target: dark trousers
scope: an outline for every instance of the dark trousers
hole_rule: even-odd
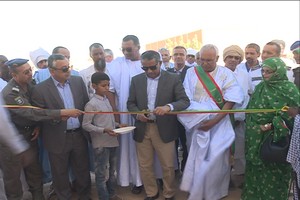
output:
[[[186,141],[186,135],[185,131],[186,133],[184,126],[178,121],[177,120],[177,124],[179,132],[179,137],[175,142],[176,152],[177,156],[178,164],[179,165],[178,153],[179,141],[179,139],[183,149],[183,154],[182,156],[183,158],[181,162],[181,166],[182,167],[178,166],[178,170],[179,169],[183,172],[184,170],[188,155],[188,153]]]
[[[23,168],[26,181],[29,187],[29,191],[31,192],[33,200],[44,200],[43,194],[42,171],[42,169],[38,159],[38,151],[37,140],[33,141],[28,141],[33,154],[33,161],[29,165],[24,168],[23,167],[22,164],[17,156],[11,152],[9,147],[0,144],[0,160],[3,173],[3,179],[5,187],[5,192],[8,200],[19,200],[23,199],[23,191],[22,184],[20,178],[21,172]]]
[[[86,200],[90,199],[91,185],[91,181],[89,169],[89,159],[87,141],[80,130],[79,132],[66,133],[67,141],[64,148],[64,151],[58,154],[53,153],[49,151],[49,158],[51,169],[54,189],[57,196],[58,200],[71,200],[72,192],[69,183],[69,164],[75,177],[75,185],[78,196],[80,200]]]

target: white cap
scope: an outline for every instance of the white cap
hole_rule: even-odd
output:
[[[37,67],[37,63],[38,63],[43,60],[47,60],[49,58],[50,54],[45,50],[41,48],[40,48],[38,49],[37,49],[33,51],[30,52],[30,58],[32,62],[33,62],[36,67]]]
[[[187,50],[187,55],[192,55],[196,56],[197,51],[195,49],[189,48]]]

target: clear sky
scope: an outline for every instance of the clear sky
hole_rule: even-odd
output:
[[[287,44],[286,52],[289,53],[289,47],[294,41],[299,40],[299,11],[300,5],[299,1],[227,1],[223,2],[213,1],[148,1],[144,2],[128,1],[48,1],[44,2],[28,1],[0,1],[1,32],[0,37],[0,53],[11,59],[18,57],[29,59],[29,52],[41,47],[50,53],[55,46],[65,46],[71,51],[71,61],[76,69],[82,69],[90,65],[88,48],[90,44],[97,42],[102,43],[104,47],[112,49],[117,56],[123,56],[120,50],[122,39],[125,35],[133,34],[139,37],[143,52],[145,44],[201,29],[203,33],[203,44],[211,43],[217,45],[221,53],[226,46],[236,44],[244,48],[247,43],[254,42],[262,46],[273,39],[283,39]]]

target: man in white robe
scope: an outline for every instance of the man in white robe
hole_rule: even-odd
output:
[[[225,113],[213,113],[209,114],[197,114],[191,115],[183,114],[178,116],[179,119],[187,129],[192,139],[189,151],[189,155],[183,175],[180,189],[190,193],[188,200],[216,200],[228,195],[230,175],[229,151],[230,147],[234,140],[235,136],[230,120],[229,115]],[[191,105],[188,109],[197,110],[225,110],[232,109],[235,103],[241,104],[244,99],[242,88],[239,85],[232,71],[222,66],[217,66],[218,54],[218,50],[216,46],[209,44],[202,47],[200,51],[200,58],[201,66],[204,72],[212,77],[216,85],[216,89],[220,89],[224,102],[220,109],[203,85],[195,71],[196,67],[188,69],[185,79],[184,84],[185,91],[191,101]]]
[[[136,36],[132,35],[128,35],[123,38],[122,45],[122,51],[125,57],[119,57],[111,62],[108,68],[109,73],[111,77],[111,81],[114,85],[114,88],[117,99],[117,105],[118,111],[127,111],[127,99],[128,101],[130,83],[133,76],[144,72],[141,67],[140,55],[139,51],[140,47],[139,40]],[[120,145],[119,164],[117,170],[118,177],[118,181],[121,186],[127,186],[131,183],[137,187],[142,185],[137,159],[135,143],[133,139],[133,134],[131,131],[130,133],[121,135],[119,141]],[[120,123],[131,125],[133,125],[133,120],[130,114],[120,114]]]
[[[232,45],[224,49],[223,54],[223,59],[226,67],[232,71],[237,79],[238,82],[243,89],[244,101],[242,105],[236,106],[239,104],[234,105],[234,109],[245,109],[247,106],[250,98],[249,94],[252,94],[253,90],[252,87],[251,78],[249,74],[236,66],[241,63],[244,58],[244,52],[238,45]],[[238,175],[243,175],[245,172],[246,161],[245,158],[245,128],[246,130],[245,123],[245,113],[238,112],[234,114],[234,120],[235,142],[234,153],[233,174]]]

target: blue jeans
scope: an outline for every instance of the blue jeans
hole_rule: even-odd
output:
[[[95,179],[97,191],[99,199],[100,200],[109,200],[109,198],[114,196],[115,194],[115,189],[116,181],[115,174],[116,170],[117,158],[116,153],[117,147],[101,147],[103,148],[98,148],[94,149],[94,155],[95,163],[94,161],[95,173]]]

